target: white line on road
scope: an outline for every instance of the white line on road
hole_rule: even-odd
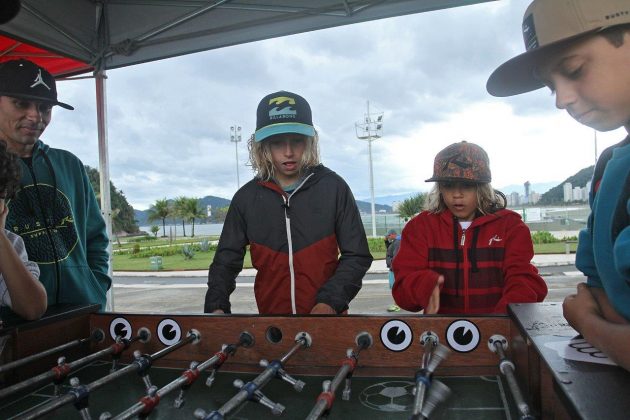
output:
[[[584,274],[580,271],[566,271],[568,272],[563,272],[564,275],[569,276],[583,276]]]
[[[157,289],[172,289],[195,288],[207,288],[207,284],[187,284],[183,283],[179,284],[158,284],[148,283],[126,284],[119,284],[115,283],[113,288],[131,288],[142,289],[146,288]],[[386,279],[373,279],[369,280],[364,280],[363,283],[364,285],[373,284],[388,284],[389,281]],[[235,287],[248,288],[253,288],[255,283],[251,283],[237,283]]]

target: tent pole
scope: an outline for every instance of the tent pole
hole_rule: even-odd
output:
[[[101,211],[106,224],[106,230],[109,241],[108,249],[109,259],[108,275],[113,279],[112,254],[112,217],[110,187],[109,159],[108,152],[107,116],[106,109],[107,105],[106,96],[106,71],[102,69],[95,71],[96,97],[99,162]],[[106,311],[114,311],[114,305],[113,284],[107,293],[107,298]]]

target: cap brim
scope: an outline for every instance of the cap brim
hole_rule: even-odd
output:
[[[491,182],[490,178],[489,180],[473,180],[465,178],[447,177],[431,177],[433,178],[426,179],[425,182],[465,182],[469,183],[482,184],[489,183]]]
[[[0,96],[5,96],[23,99],[27,99],[39,101],[46,103],[50,103],[54,105],[57,105],[69,110],[74,110],[73,106],[57,101],[51,101],[50,99],[37,96],[29,95],[19,94],[12,92],[0,92]]]
[[[311,137],[315,136],[315,131],[314,127],[306,124],[294,123],[278,123],[280,124],[275,124],[264,127],[255,132],[254,138],[257,143],[267,138],[278,134],[282,134],[291,133],[300,134]]]
[[[547,44],[541,47],[527,51],[507,61],[498,67],[490,76],[485,87],[491,95],[498,97],[506,97],[528,92],[544,87],[544,83],[535,76],[535,71],[542,56],[546,55],[554,49],[565,45],[588,34],[601,30],[600,28],[585,32],[577,35]]]

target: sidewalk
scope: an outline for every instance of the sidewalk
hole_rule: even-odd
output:
[[[115,271],[113,276],[130,277],[207,277],[209,270],[190,270],[188,271],[135,271],[131,272],[127,271]],[[540,267],[571,265],[575,264],[575,254],[542,254],[535,255],[532,262],[535,266]],[[368,273],[373,274],[385,274],[389,272],[384,259],[373,261]],[[239,276],[252,277],[256,275],[256,270],[252,268],[242,270]]]

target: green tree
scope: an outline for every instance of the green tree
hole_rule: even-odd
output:
[[[400,217],[406,219],[410,219],[421,211],[423,207],[426,200],[427,194],[425,193],[418,193],[406,199],[399,205],[398,210]]]
[[[182,226],[183,236],[186,237],[185,226],[185,222],[187,218],[186,210],[187,202],[189,198],[182,196],[175,198],[173,206],[173,211],[174,215],[181,218],[182,222]]]
[[[213,218],[216,222],[220,223],[224,222],[226,217],[229,206],[224,206],[226,207],[222,207],[214,209],[213,210]]]
[[[112,213],[112,227],[113,233],[126,232],[131,233],[135,233],[139,232],[139,228],[135,219],[134,210],[132,206],[128,202],[122,191],[118,191],[110,180],[110,194]],[[86,165],[85,168],[91,185],[97,197],[100,206],[100,175],[97,170]]]
[[[183,204],[183,209],[182,218],[184,218],[191,221],[192,229],[191,237],[194,237],[195,219],[198,218],[202,218],[206,215],[203,209],[200,208],[198,198],[192,197],[194,198],[186,198]]]
[[[167,199],[166,198],[156,201],[150,208],[148,212],[148,221],[152,222],[157,220],[161,220],[163,225],[163,237],[166,237],[165,226],[165,222],[166,218],[170,216],[172,211],[171,207]]]
[[[151,232],[153,233],[156,238],[158,233],[160,229],[159,226],[155,225],[152,225],[150,228]]]

